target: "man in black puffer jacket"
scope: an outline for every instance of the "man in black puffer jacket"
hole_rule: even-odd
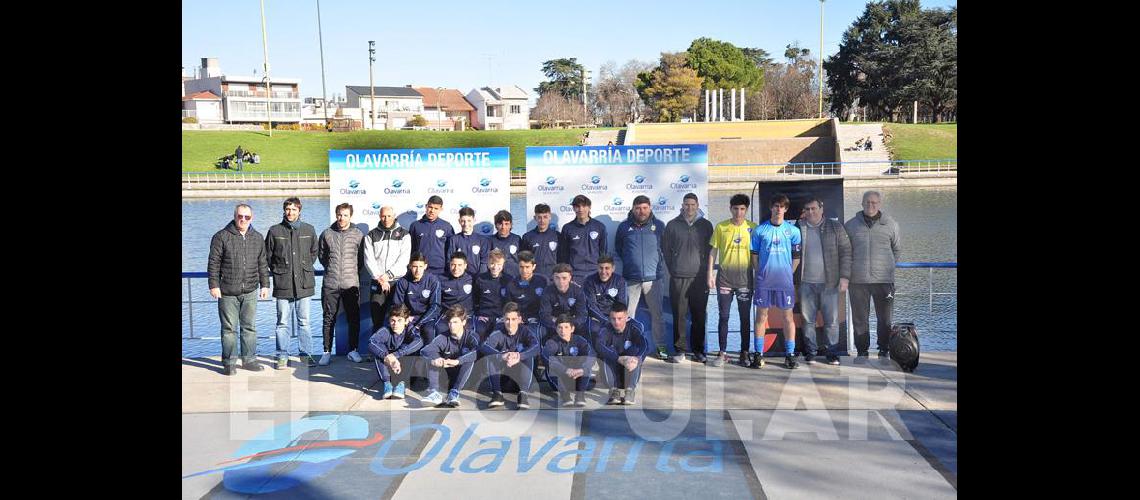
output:
[[[269,280],[265,250],[260,233],[251,227],[252,209],[248,204],[238,204],[234,212],[234,219],[212,237],[207,265],[208,281],[211,296],[217,299],[221,326],[222,358],[225,375],[234,375],[236,362],[232,355],[237,342],[234,325],[240,323],[240,351],[243,367],[255,371],[263,369],[256,361],[256,309],[260,284],[260,298],[265,299],[269,296]]]
[[[311,366],[317,365],[311,356],[311,335],[309,327],[309,298],[315,294],[315,275],[313,265],[318,255],[318,241],[314,226],[300,221],[301,202],[297,197],[290,197],[283,202],[283,220],[269,229],[265,243],[270,272],[273,278],[273,295],[276,299],[277,320],[276,327],[276,369],[286,369],[288,362],[289,332],[288,325],[295,309],[299,327],[297,334],[299,347],[299,358]]]
[[[335,209],[336,221],[322,232],[319,242],[318,258],[325,270],[321,295],[323,315],[323,353],[319,362],[321,366],[330,364],[334,329],[338,311],[342,303],[348,319],[348,356],[352,361],[360,362],[364,359],[357,352],[359,344],[360,322],[359,287],[360,249],[364,234],[350,222],[354,210],[351,204],[341,203]]]

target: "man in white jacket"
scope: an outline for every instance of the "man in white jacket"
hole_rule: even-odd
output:
[[[396,220],[394,208],[390,206],[383,206],[380,211],[378,226],[369,231],[363,239],[363,256],[364,264],[370,278],[370,309],[373,332],[386,324],[384,320],[391,304],[391,292],[397,280],[406,274],[411,252],[411,236]],[[364,359],[355,351],[349,353],[348,358],[354,362],[360,362]]]

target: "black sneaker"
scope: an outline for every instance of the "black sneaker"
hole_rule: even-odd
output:
[[[608,401],[607,400],[606,405],[620,405],[623,398],[623,391],[619,389],[611,389]]]
[[[235,375],[237,370],[236,365],[232,364],[225,365],[223,370],[223,374],[227,376],[231,376]]]
[[[635,400],[635,389],[631,388],[626,390],[622,399],[621,402],[622,405],[634,405],[636,401]]]
[[[748,367],[754,369],[759,369],[763,367],[765,363],[762,354],[753,352],[754,353],[750,353],[751,358],[751,362]]]
[[[242,368],[251,371],[261,371],[265,368],[256,360],[252,360],[254,361],[248,362],[243,361]]]
[[[518,409],[522,410],[525,409],[529,409],[530,407],[528,400],[527,394],[523,392],[519,392],[517,403]]]
[[[794,356],[790,355],[785,355],[785,368],[790,369],[796,369],[798,365],[794,358]]]
[[[826,364],[835,366],[839,366],[840,365],[840,361],[838,356],[828,356],[827,359]]]
[[[586,399],[584,393],[585,392],[577,391],[574,397],[574,401],[573,405],[576,407],[586,407]]]
[[[707,357],[702,353],[694,353],[691,358],[693,362],[700,363],[704,363],[707,361]]]
[[[750,367],[750,359],[749,352],[745,351],[741,351],[739,355],[739,359],[737,364],[742,367]]]
[[[806,356],[805,354],[804,363],[808,365],[812,365],[814,362],[814,356]]]
[[[563,392],[565,393],[561,393],[561,402],[560,406],[565,407],[574,407],[574,400],[572,395],[568,392]]]
[[[889,359],[889,351],[887,350],[879,350],[878,353],[878,358],[881,359]]]
[[[684,359],[684,355],[682,354],[677,354],[673,356],[669,356],[664,360],[668,363],[676,364],[681,362],[679,361],[683,359]]]
[[[505,401],[501,392],[497,391],[493,393],[491,400],[488,405],[489,408],[492,408],[504,406]]]
[[[859,352],[853,362],[858,365],[862,365],[867,363],[869,356],[868,352],[864,351],[863,352]]]
[[[670,358],[664,346],[658,345],[657,348],[657,355],[658,359],[664,361],[668,361]]]

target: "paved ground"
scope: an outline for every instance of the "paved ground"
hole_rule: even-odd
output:
[[[377,400],[378,379],[369,364],[353,364],[338,356],[329,367],[252,371],[225,378],[218,358],[183,358],[182,498],[288,497],[293,498],[419,498],[445,490],[466,498],[507,498],[540,492],[548,498],[589,498],[613,495],[728,498],[956,497],[957,371],[955,352],[925,352],[916,374],[905,374],[873,357],[864,365],[845,358],[841,368],[817,364],[786,371],[774,358],[760,371],[733,366],[714,368],[687,362],[677,365],[647,360],[636,406],[604,406],[605,389],[592,390],[586,409],[555,409],[549,393],[532,399],[532,411],[517,411],[511,394],[504,409],[486,409],[487,396],[475,393],[476,376],[464,393],[460,410],[441,410],[419,403],[424,390],[403,400]]]

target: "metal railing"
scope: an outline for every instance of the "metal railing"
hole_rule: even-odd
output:
[[[226,170],[217,172],[182,173],[182,183],[203,184],[237,185],[259,183],[288,182],[329,183],[329,176],[328,172],[283,172],[277,173],[239,172]],[[245,169],[257,168],[257,165],[246,162]]]
[[[957,172],[957,159],[931,159],[926,160],[860,161],[836,162],[772,163],[763,164],[757,163],[743,163],[709,164],[709,174],[710,180],[727,177],[736,177],[754,179],[813,177],[883,177],[892,178],[905,177],[909,174],[941,174]]]
[[[266,98],[266,91],[249,91],[231,90],[223,93],[227,97],[238,97],[261,98]],[[271,98],[278,99],[299,99],[300,97],[299,92],[273,91]]]
[[[201,338],[194,335],[194,304],[200,304],[212,302],[216,302],[216,299],[202,300],[194,300],[192,285],[194,279],[208,279],[208,274],[204,272],[182,272],[182,277],[186,282],[187,300],[183,300],[182,304],[188,304],[188,315],[189,337],[184,338],[194,339]],[[928,291],[930,312],[933,312],[933,295],[956,295],[956,292],[933,292],[933,269],[950,268],[957,269],[957,262],[942,263],[920,262],[902,262],[895,265],[899,269],[928,269]],[[849,330],[849,336],[853,334],[850,330],[852,324],[850,320],[851,309],[848,303],[847,311]],[[319,269],[315,269],[315,276],[323,277],[326,271]],[[321,294],[317,293],[310,299],[319,303]],[[296,317],[295,313],[292,317],[294,322],[292,336],[295,337]],[[268,299],[259,299],[258,302],[275,302],[276,299],[270,298]],[[896,291],[894,295],[912,295],[915,293],[901,293]],[[715,295],[716,291],[714,289],[709,291],[710,295]],[[854,345],[851,340],[848,345]],[[320,310],[319,304],[316,310]],[[362,312],[368,309],[362,308]]]

